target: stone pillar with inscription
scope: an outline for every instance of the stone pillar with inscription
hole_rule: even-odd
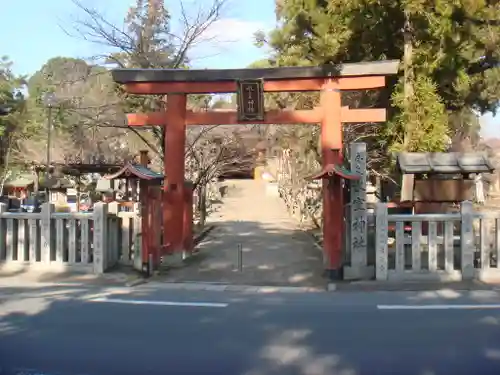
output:
[[[100,202],[94,205],[94,210],[93,217],[94,215],[93,238],[93,268],[95,274],[103,274],[107,267],[107,258],[108,254],[107,241],[107,221],[108,207],[106,203]]]
[[[350,267],[345,267],[344,274],[344,279],[370,279],[374,277],[375,270],[373,266],[368,267],[367,226],[368,219],[366,202],[367,196],[366,186],[367,184],[367,149],[365,143],[352,143],[350,146],[350,170],[360,176],[360,179],[351,181],[349,214],[350,220],[349,227],[350,236],[349,243]]]

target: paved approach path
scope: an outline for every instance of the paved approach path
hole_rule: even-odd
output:
[[[169,270],[167,277],[170,281],[199,281],[229,283],[234,284],[320,287],[326,285],[327,280],[322,277],[323,268],[321,251],[314,246],[311,238],[299,228],[298,223],[288,214],[284,204],[279,197],[273,197],[266,193],[265,183],[252,180],[227,180],[228,193],[218,211],[210,216],[210,221],[217,226],[200,245],[200,253],[185,267]],[[237,271],[238,259],[238,247],[240,243],[243,251],[243,272]]]

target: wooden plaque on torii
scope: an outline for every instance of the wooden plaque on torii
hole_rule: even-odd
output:
[[[238,122],[245,122],[264,121],[265,119],[264,104],[264,95],[263,80],[241,80],[237,82],[237,88]]]

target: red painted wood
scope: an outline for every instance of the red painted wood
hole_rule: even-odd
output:
[[[229,93],[236,92],[238,84],[234,81],[224,81],[222,82],[150,82],[128,83],[124,85],[126,91],[133,94],[142,95],[188,94],[219,93]],[[320,91],[326,78],[298,78],[294,79],[265,80],[264,85],[264,92],[295,92]],[[334,81],[341,90],[358,90],[379,88],[385,86],[385,76],[351,76],[334,78],[329,80]]]
[[[164,186],[165,190],[164,209],[164,222],[165,240],[164,244],[169,243],[171,251],[182,251],[184,204],[184,177],[185,167],[184,162],[186,135],[185,127],[186,117],[186,94],[173,94],[167,96],[166,117],[168,125],[165,140],[165,152],[164,156],[165,176]]]
[[[320,107],[310,110],[302,110],[268,111],[266,112],[264,121],[253,121],[252,124],[296,124],[300,123],[309,124],[317,124],[321,122],[324,112]],[[199,112],[187,111],[185,124],[188,126],[193,125],[221,125],[238,124],[237,116],[237,112],[232,110],[226,111],[217,111]],[[382,108],[352,109],[344,106],[341,110],[341,123],[386,122],[386,109]],[[146,113],[127,114],[127,124],[130,126],[165,126],[167,123],[165,112],[161,111]]]
[[[343,191],[340,177],[336,176],[323,180],[323,240],[324,252],[327,259],[327,268],[332,271],[340,271],[342,264],[342,248],[343,218],[344,213],[343,204]],[[321,125],[321,135],[322,157],[323,169],[330,165],[342,165],[342,153],[341,98],[340,90],[334,80],[327,80],[321,93],[321,104],[324,110],[324,115]]]
[[[149,246],[149,240],[148,242],[150,228],[149,227],[149,223],[147,219],[149,210],[148,209],[148,182],[141,180],[139,183],[139,198],[141,203],[140,205],[141,217],[143,218],[141,222],[141,241],[142,261],[143,266],[149,263],[149,255],[150,251]]]

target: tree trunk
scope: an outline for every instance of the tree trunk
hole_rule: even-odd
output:
[[[207,212],[206,197],[207,193],[205,184],[202,184],[199,189],[198,202],[198,211],[200,216],[199,223],[200,227],[204,227],[206,222]]]
[[[413,96],[413,87],[414,75],[412,62],[413,54],[413,31],[410,16],[405,10],[405,21],[403,30],[404,42],[404,54],[403,58],[404,70],[404,89],[405,111],[408,111],[412,96]],[[404,144],[404,151],[409,151],[409,146],[413,131],[413,125],[410,120],[404,133],[403,146]]]
[[[40,178],[39,171],[35,168],[33,168],[33,172],[32,172],[34,180],[34,186],[33,188],[35,195],[38,195],[39,191],[39,184]]]
[[[4,160],[4,169],[3,174],[0,185],[0,195],[3,195],[4,186],[7,179],[10,175],[9,167],[11,150],[12,140],[12,135],[9,135],[7,153]]]

